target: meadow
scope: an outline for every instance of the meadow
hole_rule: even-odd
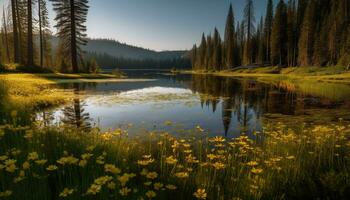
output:
[[[166,132],[146,132],[134,137],[129,137],[127,130],[119,129],[101,133],[97,128],[89,132],[67,127],[44,127],[38,126],[24,127],[14,124],[1,126],[0,133],[0,197],[10,199],[238,199],[311,199],[320,198],[345,199],[349,196],[350,182],[350,125],[340,121],[330,125],[314,125],[293,130],[280,123],[269,124],[262,133],[256,132],[253,140],[244,134],[232,140],[221,137],[207,137],[207,132],[200,127],[195,127],[187,137],[177,138]]]

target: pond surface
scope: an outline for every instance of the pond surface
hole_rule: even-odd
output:
[[[104,83],[74,83],[57,85],[61,88],[74,90],[75,96],[70,104],[51,110],[38,113],[36,119],[44,121],[46,124],[61,123],[86,128],[97,126],[103,130],[121,128],[128,128],[130,135],[143,130],[168,131],[180,133],[184,130],[193,129],[199,126],[208,131],[211,136],[217,135],[230,137],[234,137],[244,132],[250,135],[255,131],[260,131],[265,124],[270,120],[274,123],[281,121],[299,126],[303,123],[330,123],[339,119],[350,120],[350,86],[336,84],[312,82],[293,83],[285,81],[277,81],[266,83],[260,80],[255,80],[195,75],[171,75],[166,72],[145,71],[127,72],[130,78],[151,79],[140,82]]]

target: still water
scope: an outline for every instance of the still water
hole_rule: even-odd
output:
[[[58,87],[74,91],[74,99],[68,104],[58,108],[37,113],[36,120],[43,121],[47,124],[68,124],[84,128],[88,128],[96,126],[103,130],[121,128],[128,128],[131,135],[142,130],[149,130],[179,132],[200,126],[212,136],[216,135],[234,137],[243,132],[251,134],[255,131],[261,131],[264,125],[271,123],[283,122],[298,126],[304,123],[330,123],[339,119],[350,120],[350,85],[344,85],[314,82],[302,83],[281,81],[265,82],[261,80],[243,79],[195,75],[171,75],[166,72],[140,71],[136,73],[127,71],[129,78],[141,78],[146,80],[137,82],[101,83],[80,83],[60,84]]]

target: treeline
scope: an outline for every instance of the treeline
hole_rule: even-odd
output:
[[[7,0],[3,9],[0,38],[0,63],[15,63],[21,66],[23,70],[48,69],[53,69],[65,72],[73,72],[86,71],[89,67],[83,58],[82,46],[86,44],[86,28],[85,24],[89,7],[88,0],[51,0],[56,15],[55,20],[56,21],[55,28],[57,28],[57,36],[60,40],[57,48],[53,50],[50,39],[52,34],[50,29],[49,18],[49,13],[46,0]]]
[[[87,52],[86,57],[87,60],[95,60],[96,58],[96,62],[102,67],[105,68],[109,68],[130,69],[128,68],[137,69],[145,69],[156,68],[167,69],[174,68],[179,69],[190,68],[191,64],[191,63],[190,59],[184,57],[180,57],[171,59],[161,59],[163,60],[155,59],[138,59],[119,57],[115,57],[105,53]]]
[[[255,21],[253,0],[246,0],[243,20],[240,22],[235,22],[233,10],[231,4],[227,17],[224,37],[222,40],[217,29],[214,29],[214,33],[206,36],[203,32],[201,43],[198,47],[195,44],[192,50],[192,68],[195,70],[223,70],[254,63],[261,64],[267,64],[283,66],[315,66],[340,65],[350,67],[350,0],[288,0],[288,2],[280,0],[275,8],[272,0],[268,0],[266,12],[265,16],[261,18],[256,25]]]

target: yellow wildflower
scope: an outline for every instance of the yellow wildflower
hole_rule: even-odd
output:
[[[145,176],[148,174],[148,170],[146,169],[142,169],[142,172],[141,170],[140,175]]]
[[[204,189],[198,188],[200,189],[196,189],[198,190],[192,194],[198,199],[206,200],[205,199],[207,198],[207,194],[205,190],[206,189]]]
[[[38,159],[39,157],[37,152],[32,152],[28,154],[28,156],[27,160],[33,160],[33,161]]]
[[[58,160],[57,159],[57,163],[58,163],[62,165],[66,165],[66,164],[70,165],[74,165],[74,164],[78,163],[79,159],[78,159],[73,156],[66,156],[68,157],[63,157]]]
[[[132,190],[126,187],[123,187],[123,188],[119,190],[119,193],[123,196],[127,196],[128,194],[128,193],[132,192],[130,191]]]
[[[123,187],[124,185],[125,187],[126,183],[130,180],[130,178],[134,177],[129,174],[125,173],[121,176],[119,177],[118,178],[118,179]]]
[[[8,156],[4,155],[2,156],[0,156],[0,161],[4,161],[8,159]]]
[[[179,173],[175,173],[175,176],[179,178],[185,178],[189,177],[189,174],[186,172],[177,172]]]
[[[116,184],[113,182],[111,182],[107,184],[107,186],[109,189],[114,190],[116,188]]]
[[[29,169],[30,167],[30,163],[27,161],[26,161],[22,164],[22,168],[25,170]]]
[[[121,170],[118,168],[114,166],[116,165],[110,164],[105,164],[104,168],[105,170],[105,172],[109,172],[113,174],[117,174],[121,173]]]
[[[150,172],[145,176],[149,179],[156,179],[158,176],[157,172]]]
[[[148,159],[143,160],[139,160],[138,159],[137,164],[142,166],[146,166],[154,162],[154,159],[150,158]]]
[[[165,186],[167,189],[172,190],[176,190],[177,188],[175,185],[169,184]]]
[[[214,162],[216,163],[212,164],[213,166],[216,170],[225,169],[225,164],[224,164],[220,162]]]
[[[263,171],[263,169],[259,168],[255,168],[251,169],[251,172],[255,174],[261,174]]]
[[[87,163],[87,160],[83,160],[85,159],[81,160],[80,160],[78,164],[80,167],[85,167]]]
[[[95,185],[96,184],[99,185],[105,185],[105,184],[113,179],[111,176],[102,176],[97,178],[94,180]]]
[[[50,165],[45,169],[48,171],[54,171],[58,169],[59,168],[55,165]]]
[[[150,190],[148,191],[147,191],[145,195],[150,199],[154,198],[155,196],[156,198],[156,193],[154,191]]]
[[[94,195],[95,195],[101,191],[101,185],[93,184],[92,184],[87,191],[87,194]]]
[[[290,160],[294,160],[295,158],[295,156],[287,156],[286,159]]]
[[[11,196],[13,192],[9,190],[7,190],[3,192],[0,192],[0,197],[7,197]]]
[[[46,160],[42,159],[44,160],[36,160],[35,163],[39,165],[43,165],[48,161]]]
[[[248,166],[253,167],[258,165],[258,162],[254,161],[251,161],[245,164]]]
[[[65,188],[59,195],[59,197],[63,197],[64,198],[70,195],[74,192],[74,189]]]
[[[94,154],[88,153],[84,153],[86,154],[82,154],[81,157],[83,160],[87,160],[91,158],[93,155]]]
[[[173,165],[177,163],[179,161],[177,159],[172,156],[170,156],[166,158],[166,163],[170,165]]]
[[[158,182],[154,184],[154,189],[156,190],[160,190],[164,185],[164,184]]]

